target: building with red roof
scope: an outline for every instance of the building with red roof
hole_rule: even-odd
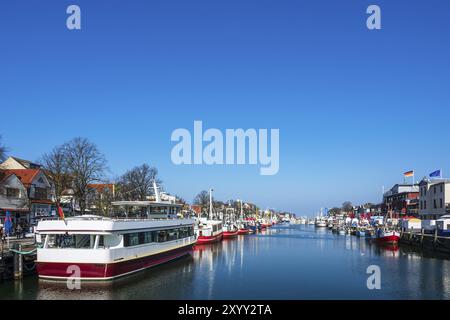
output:
[[[25,220],[30,224],[35,224],[40,218],[52,216],[55,214],[53,191],[52,185],[44,170],[40,166],[29,161],[13,157],[9,157],[6,161],[0,164],[0,169],[3,180],[13,176],[16,178],[9,178],[8,183],[12,181],[15,187],[3,186],[3,195],[0,189],[0,196],[4,196],[2,204],[0,207],[0,216],[7,211],[15,212],[15,218],[18,220]],[[27,206],[8,208],[4,205],[16,197],[20,193],[20,198],[27,199]],[[26,189],[24,192],[22,188]],[[7,189],[10,191],[5,191]]]

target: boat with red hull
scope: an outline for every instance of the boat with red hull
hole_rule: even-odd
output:
[[[36,264],[38,276],[45,279],[57,280],[70,278],[84,280],[110,280],[140,271],[190,254],[196,241],[194,230],[194,220],[188,219],[113,219],[88,215],[59,220],[46,220],[40,221],[37,227],[37,233],[42,242],[41,247],[37,249],[37,259]]]
[[[223,226],[222,221],[214,220],[209,220],[205,218],[200,218],[195,230],[197,237],[197,244],[211,244],[219,242],[223,239]]]
[[[236,238],[238,236],[239,232],[239,230],[236,225],[235,225],[231,223],[228,223],[224,225],[223,234],[223,238],[226,239]]]
[[[136,259],[131,259],[126,261],[115,263],[94,264],[90,263],[76,263],[77,267],[84,280],[107,280],[121,277],[165,263],[192,253],[193,244],[190,245],[161,253]],[[37,271],[40,278],[56,279],[55,278],[63,279],[67,278],[67,270],[73,270],[73,263],[38,262],[37,263]]]
[[[226,239],[236,238],[238,236],[239,232],[238,230],[234,231],[227,231],[223,233],[223,238]]]
[[[246,229],[239,229],[238,231],[238,235],[246,235],[250,234],[250,230],[245,228]]]
[[[223,239],[223,233],[218,235],[212,236],[204,236],[202,235],[197,238],[197,245],[208,244],[219,242]]]
[[[379,230],[379,234],[377,236],[377,241],[381,244],[393,245],[397,245],[399,243],[400,239],[400,233],[396,231],[391,231]]]

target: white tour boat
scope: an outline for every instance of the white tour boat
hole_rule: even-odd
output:
[[[169,261],[191,253],[193,247],[196,242],[193,219],[182,219],[176,218],[181,209],[180,205],[165,201],[160,201],[158,194],[155,201],[124,201],[114,202],[113,206],[125,207],[125,218],[109,218],[90,215],[86,215],[59,220],[41,220],[36,229],[42,244],[37,250],[37,270],[39,278],[53,279],[109,280],[140,271]],[[134,210],[134,216],[140,217],[135,219],[129,218],[130,210]]]

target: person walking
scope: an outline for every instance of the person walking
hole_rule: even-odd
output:
[[[22,232],[22,228],[19,222],[16,228],[16,235],[17,239],[20,239]]]

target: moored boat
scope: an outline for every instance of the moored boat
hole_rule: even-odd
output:
[[[225,239],[236,238],[238,235],[239,234],[239,230],[234,224],[230,223],[226,223],[223,228],[223,238]]]
[[[36,228],[43,240],[42,247],[37,249],[37,258],[36,265],[39,278],[57,280],[70,278],[84,280],[110,280],[130,274],[164,263],[191,253],[193,247],[196,242],[196,237],[194,231],[194,220],[190,219],[114,219],[87,215],[61,220],[41,220]]]
[[[218,242],[222,240],[223,236],[223,232],[222,221],[210,220],[205,219],[207,218],[200,218],[195,231],[197,235],[197,244],[210,244]]]
[[[394,230],[391,230],[379,229],[377,235],[377,241],[383,244],[398,244],[400,240],[400,233]]]

